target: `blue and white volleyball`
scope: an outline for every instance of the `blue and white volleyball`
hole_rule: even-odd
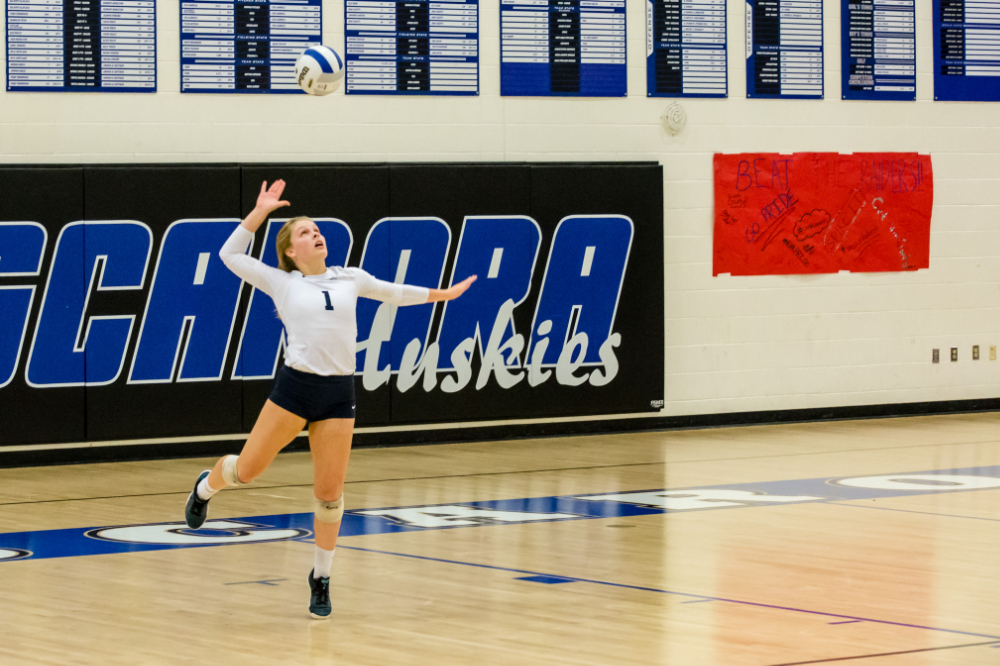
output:
[[[343,62],[340,57],[332,48],[321,45],[316,45],[305,50],[296,61],[295,70],[297,83],[305,92],[314,95],[326,95],[332,93],[339,87],[344,75]]]

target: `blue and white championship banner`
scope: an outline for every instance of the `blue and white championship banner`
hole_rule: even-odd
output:
[[[916,100],[916,67],[915,0],[841,0],[842,34],[842,98],[850,100],[888,100],[911,101]]]
[[[478,0],[346,0],[346,94],[431,95],[479,95],[479,43]]]
[[[322,42],[322,0],[181,0],[181,92],[197,93],[301,93],[295,78],[295,61],[304,50]]]
[[[33,92],[156,92],[156,9],[155,0],[6,0],[7,31],[7,90]]]
[[[647,39],[647,97],[728,97],[726,0],[646,0]]]
[[[1000,101],[1000,0],[933,0],[934,61],[934,99],[944,101]]]
[[[822,0],[747,0],[746,9],[747,35],[746,50],[747,98],[822,99],[824,94],[823,69],[824,65]]]
[[[625,0],[501,0],[501,96],[626,96],[627,90]]]

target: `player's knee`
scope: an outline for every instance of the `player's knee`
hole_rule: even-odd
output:
[[[242,476],[238,470],[238,456],[234,455],[228,455],[223,460],[222,473],[223,479],[227,486],[240,486],[245,485],[253,480],[257,476],[249,474],[244,470]]]
[[[340,496],[337,500],[322,500],[315,497],[314,504],[314,509],[316,520],[325,523],[337,523],[341,521],[344,513],[344,496],[342,492]]]

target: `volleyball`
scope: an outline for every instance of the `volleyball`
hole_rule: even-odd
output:
[[[320,96],[330,94],[338,88],[344,75],[343,62],[339,55],[332,48],[321,45],[316,45],[305,50],[298,58],[295,65],[295,71],[297,83],[306,93]]]

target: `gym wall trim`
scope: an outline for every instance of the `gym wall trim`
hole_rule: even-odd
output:
[[[280,361],[281,327],[269,298],[236,278],[219,260],[220,245],[254,205],[262,181],[285,180],[291,205],[258,230],[250,254],[275,265],[274,237],[282,219],[307,214],[318,221],[330,247],[329,265],[361,266],[382,279],[439,288],[477,273],[478,283],[457,302],[396,308],[361,299],[358,306],[357,443],[376,445],[599,431],[612,422],[646,422],[662,409],[664,394],[663,173],[657,163],[257,164],[2,166],[0,176],[15,195],[0,202],[0,466],[212,454],[239,449],[268,395]]]

